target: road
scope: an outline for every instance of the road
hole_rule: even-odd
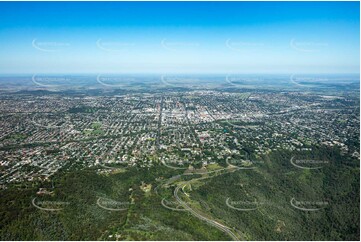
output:
[[[157,133],[156,146],[158,151],[160,148],[160,141],[161,131],[162,115],[163,106],[163,102],[164,100],[162,95],[160,104],[159,108],[159,112],[160,110],[159,115],[158,122]]]
[[[233,240],[238,241],[239,241],[238,237],[232,232],[230,228],[226,226],[221,224],[218,222],[207,218],[198,213],[189,206],[188,207],[187,203],[180,199],[178,195],[178,192],[180,188],[181,187],[177,186],[174,192],[174,196],[179,203],[180,204],[188,211],[194,216],[206,222],[224,232],[228,234]]]

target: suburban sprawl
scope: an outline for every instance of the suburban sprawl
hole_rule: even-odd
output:
[[[0,238],[8,240],[29,239],[153,240],[244,240],[311,239],[322,240],[356,239],[357,235],[354,219],[359,211],[357,199],[360,195],[352,188],[358,185],[360,118],[358,89],[342,84],[343,90],[316,85],[307,86],[291,82],[283,86],[258,85],[253,86],[232,80],[217,86],[213,79],[210,84],[189,84],[190,80],[172,79],[176,85],[166,81],[154,84],[120,86],[104,85],[105,81],[75,85],[81,77],[66,78],[75,82],[74,87],[54,88],[39,81],[17,87],[4,85],[0,97],[0,192],[4,198],[1,213],[4,218]],[[16,229],[26,225],[12,219],[12,213],[19,214],[30,226],[29,231],[18,235]],[[30,229],[45,221],[56,225],[42,227],[37,233]],[[78,229],[64,228],[65,224],[71,224],[81,220]],[[327,235],[319,231],[322,227],[335,231]],[[300,226],[304,237],[297,236]],[[342,228],[341,221],[349,225]],[[175,220],[168,216],[178,216]],[[334,226],[329,220],[336,221]]]

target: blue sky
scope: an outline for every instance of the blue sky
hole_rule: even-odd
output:
[[[158,2],[154,3],[144,2],[26,2],[1,2],[0,29],[0,74],[65,73],[275,73],[359,73],[359,34],[359,2]]]

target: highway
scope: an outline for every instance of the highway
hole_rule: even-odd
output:
[[[194,216],[206,222],[224,232],[228,234],[233,240],[238,241],[239,241],[238,237],[232,232],[230,228],[226,226],[221,224],[218,222],[207,218],[198,213],[189,206],[188,207],[187,203],[180,199],[178,195],[178,192],[180,188],[181,187],[177,186],[174,192],[174,196],[179,203],[180,204],[188,211]]]

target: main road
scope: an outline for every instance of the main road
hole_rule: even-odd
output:
[[[178,193],[178,192],[180,188],[181,187],[177,186],[174,192],[174,196],[179,203],[180,204],[188,211],[194,216],[204,221],[205,221],[211,225],[228,234],[233,240],[238,241],[239,241],[238,237],[232,232],[230,228],[224,225],[223,225],[216,221],[209,219],[198,213],[194,210],[185,202],[179,198]]]

